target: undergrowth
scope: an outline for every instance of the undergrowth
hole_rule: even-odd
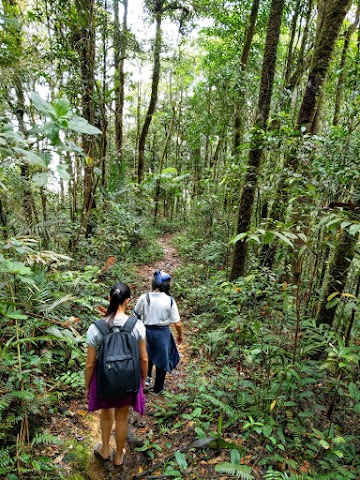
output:
[[[223,447],[229,449],[229,461],[216,467],[217,472],[240,478],[323,480],[328,478],[340,480],[360,478],[360,462],[356,452],[359,446],[358,417],[360,411],[359,368],[360,352],[356,345],[345,345],[342,336],[327,325],[316,325],[314,319],[302,313],[299,328],[296,308],[299,293],[296,287],[278,281],[274,274],[264,269],[255,271],[233,283],[228,281],[227,272],[218,265],[203,261],[204,239],[195,235],[187,236],[178,237],[178,246],[187,258],[186,264],[177,270],[175,286],[176,295],[181,297],[191,336],[193,361],[188,373],[190,379],[180,396],[167,395],[168,405],[159,412],[159,421],[168,425],[172,418],[178,419],[174,427],[179,428],[191,420],[196,437],[201,438],[212,435],[232,440]],[[234,449],[240,452],[240,459],[233,453]],[[207,252],[212,247],[206,244]]]

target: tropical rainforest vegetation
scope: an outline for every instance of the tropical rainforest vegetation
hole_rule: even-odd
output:
[[[61,441],[45,429],[63,402],[83,396],[84,335],[114,280],[122,279],[136,286],[135,264],[144,264],[163,255],[155,238],[170,231],[183,261],[175,273],[173,294],[196,331],[190,338],[194,362],[183,395],[170,397],[162,417],[168,427],[176,416],[192,422],[194,440],[212,435],[219,440],[230,432],[243,443],[223,444],[229,451],[228,462],[214,466],[212,478],[341,480],[360,478],[359,300],[360,162],[360,1],[344,0],[144,0],[139,9],[136,29],[129,0],[1,0],[0,5],[0,311],[1,315],[0,346],[0,476],[9,480],[36,478],[65,478],[50,458],[39,454],[39,446]],[[167,474],[180,478],[201,478],[177,456],[178,462]]]

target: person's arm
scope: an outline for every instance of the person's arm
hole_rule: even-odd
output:
[[[146,347],[146,340],[144,339],[139,341],[140,364],[141,368],[142,380],[144,386],[146,378],[147,377],[148,367],[148,357]]]
[[[143,310],[142,301],[142,297],[139,297],[139,298],[136,303],[135,307],[133,311],[134,315],[139,319],[143,321]]]
[[[89,395],[89,390],[92,377],[95,369],[97,352],[95,347],[88,345],[87,357],[86,361],[85,372],[85,389],[84,396],[85,394],[85,399],[87,402]]]
[[[176,323],[174,323],[174,326],[177,332],[177,341],[179,345],[183,343],[182,325],[180,321]]]

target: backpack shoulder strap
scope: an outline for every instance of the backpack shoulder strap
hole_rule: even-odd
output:
[[[170,297],[170,308],[172,308],[174,301],[173,297]]]
[[[149,306],[150,304],[150,295],[148,291],[146,294],[146,299]]]
[[[130,316],[125,323],[121,328],[121,331],[131,333],[134,327],[138,320],[136,317]]]
[[[104,336],[110,333],[110,330],[106,321],[101,319],[98,320],[94,322],[93,323],[103,335]]]

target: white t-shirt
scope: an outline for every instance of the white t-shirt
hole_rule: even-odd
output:
[[[101,344],[103,340],[103,335],[97,327],[93,324],[91,324],[87,332],[87,344],[94,347],[98,349]],[[132,334],[138,341],[145,339],[146,330],[142,322],[138,320],[135,325],[133,329]],[[114,327],[119,326],[123,326],[125,323],[128,317],[126,318],[118,319],[114,318]]]
[[[141,320],[146,325],[151,325],[166,326],[172,323],[178,323],[180,320],[179,312],[175,300],[163,292],[149,292],[150,302],[150,306],[146,297],[147,294],[142,294],[137,301],[134,312]]]

